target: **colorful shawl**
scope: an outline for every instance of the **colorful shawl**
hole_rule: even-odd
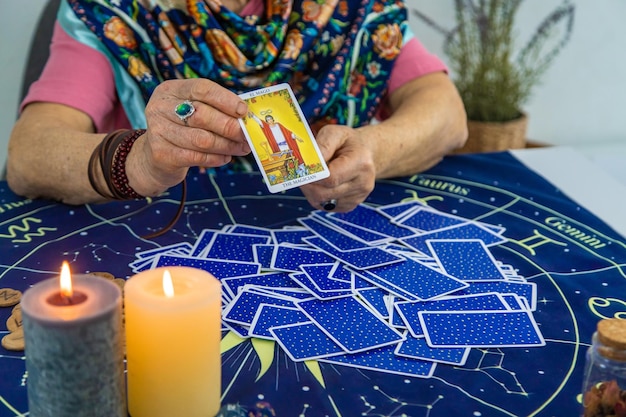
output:
[[[326,123],[336,123],[355,127],[368,123],[372,118],[387,88],[388,79],[408,27],[405,5],[399,0],[266,0],[265,16],[241,17],[224,7],[219,0],[68,0],[59,13],[59,21],[71,36],[104,52],[113,63],[119,97],[134,127],[145,127],[143,112],[145,104],[158,84],[166,79],[203,77],[213,80],[237,93],[286,81],[291,85],[305,114],[315,129]]]

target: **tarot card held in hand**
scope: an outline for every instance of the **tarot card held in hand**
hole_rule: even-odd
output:
[[[285,83],[241,94],[240,97],[246,101],[249,109],[248,115],[239,121],[252,150],[253,154],[270,192],[274,193],[296,187],[328,177],[329,171],[316,143],[310,128],[289,85]]]

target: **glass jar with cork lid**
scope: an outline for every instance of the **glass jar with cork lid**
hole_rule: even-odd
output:
[[[587,352],[583,383],[583,417],[626,416],[626,320],[617,318],[602,319],[597,325],[597,329],[592,338],[592,343]]]

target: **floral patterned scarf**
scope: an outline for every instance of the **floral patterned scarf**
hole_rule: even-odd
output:
[[[107,52],[138,85],[144,106],[157,85],[166,79],[203,77],[213,80],[237,93],[283,82],[290,83],[309,122],[318,128],[328,122],[356,127],[368,123],[374,115],[387,88],[387,82],[395,59],[400,51],[407,26],[406,8],[400,0],[266,0],[265,15],[242,17],[223,6],[220,0],[67,0],[74,16],[85,24],[76,26],[88,27]]]

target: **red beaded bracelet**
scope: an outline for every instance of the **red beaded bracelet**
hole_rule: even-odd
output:
[[[124,199],[132,198],[136,199],[144,197],[139,194],[129,185],[129,181],[126,172],[126,160],[131,148],[136,140],[146,132],[143,128],[138,130],[132,131],[128,134],[123,134],[119,140],[111,168],[111,181],[118,196],[122,197]]]

